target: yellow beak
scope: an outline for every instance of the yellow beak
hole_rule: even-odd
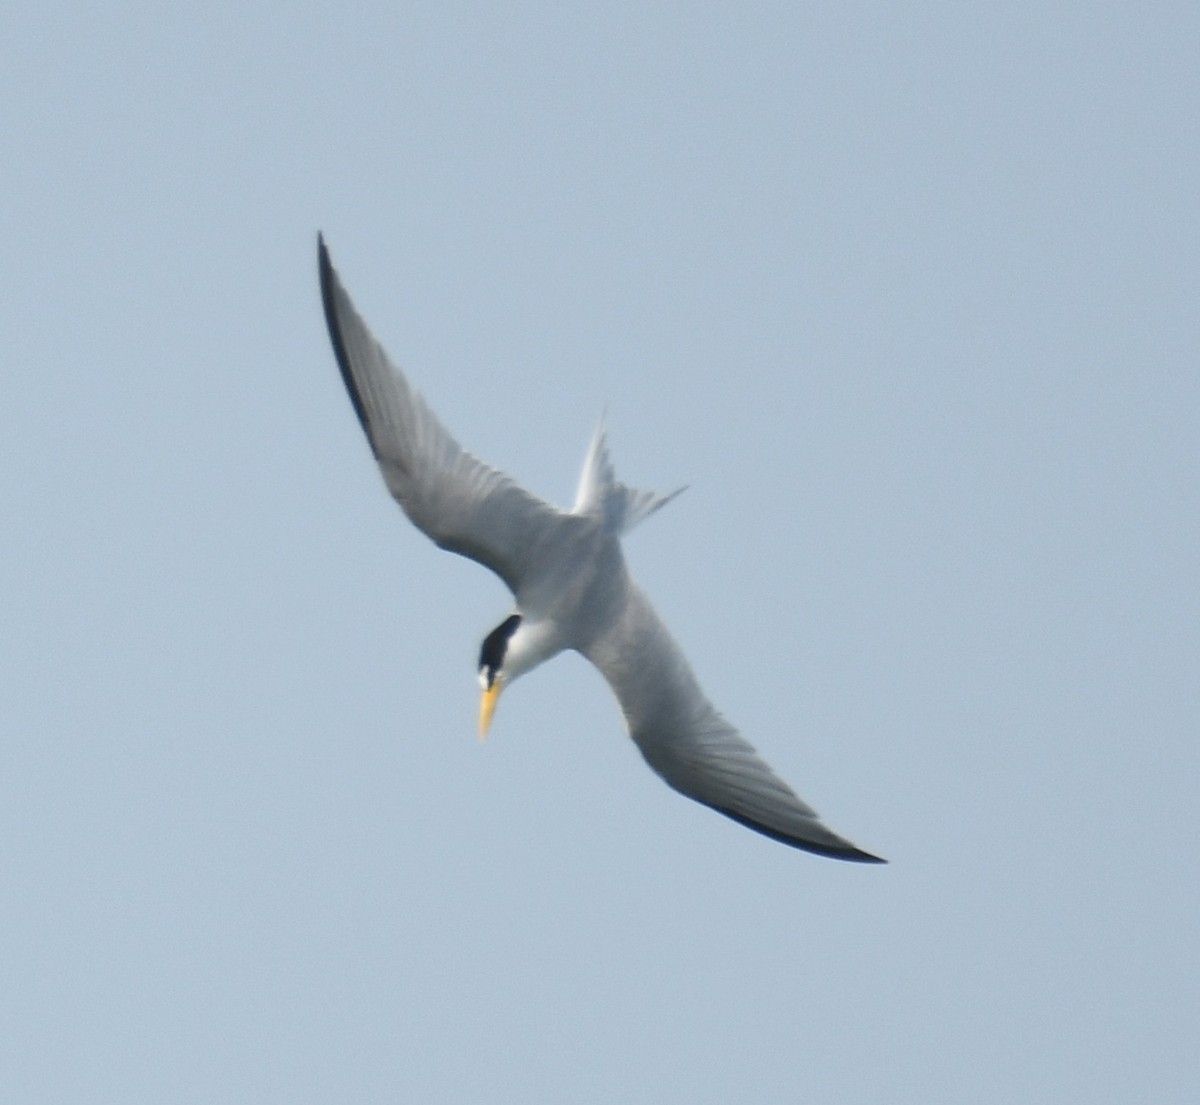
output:
[[[483,692],[480,708],[479,721],[479,738],[481,742],[485,739],[490,726],[495,708],[504,683],[499,679],[495,679],[491,687]]]

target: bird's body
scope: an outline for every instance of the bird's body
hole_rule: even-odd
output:
[[[674,498],[628,488],[615,479],[602,428],[597,430],[588,453],[573,511],[559,511],[461,449],[373,338],[343,288],[321,240],[319,254],[322,295],[332,343],[352,403],[388,487],[413,522],[443,548],[468,556],[496,572],[514,594],[516,611],[486,637],[481,648],[479,674],[484,693],[480,730],[486,731],[501,688],[563,650],[577,650],[597,667],[615,692],[630,733],[649,765],[674,789],[766,835],[793,846],[832,857],[863,862],[883,862],[829,830],[706,699],[684,655],[628,571],[620,536]]]

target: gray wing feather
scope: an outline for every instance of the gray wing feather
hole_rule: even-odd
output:
[[[631,581],[623,613],[603,636],[589,644],[584,653],[600,670],[616,694],[631,735],[650,767],[677,791],[757,831],[792,846],[839,859],[863,862],[885,862],[834,833],[802,799],[763,761],[750,743],[706,700],[683,653],[640,590]]]
[[[469,557],[496,572],[515,594],[531,561],[530,552],[562,516],[554,507],[521,488],[513,480],[463,450],[387,356],[355,308],[332,265],[323,239],[319,239],[320,282],[326,319],[334,351],[347,391],[387,486],[413,523],[444,549]]]

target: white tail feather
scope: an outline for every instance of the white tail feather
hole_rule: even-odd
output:
[[[618,481],[609,457],[605,429],[602,420],[594,433],[582,471],[573,512],[577,514],[600,514],[608,531],[618,535],[624,534],[680,494],[685,487],[666,495],[631,488]]]

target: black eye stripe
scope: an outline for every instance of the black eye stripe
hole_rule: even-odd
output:
[[[490,675],[500,668],[510,639],[522,620],[520,615],[514,613],[488,634],[482,642],[480,653],[479,669],[487,669]]]

